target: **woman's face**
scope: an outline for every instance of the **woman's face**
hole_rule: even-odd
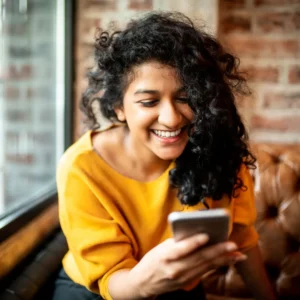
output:
[[[126,121],[130,132],[130,139],[135,150],[145,154],[154,155],[159,158],[165,160],[172,160],[181,155],[188,141],[188,137],[187,126],[193,121],[193,113],[190,107],[187,103],[187,96],[183,86],[178,77],[175,69],[157,62],[148,62],[136,67],[133,71],[133,78],[127,88],[124,95],[122,108],[115,110],[120,121]]]

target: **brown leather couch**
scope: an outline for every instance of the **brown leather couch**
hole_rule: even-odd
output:
[[[253,152],[257,159],[257,169],[253,171],[253,175],[255,186],[255,190],[257,214],[256,228],[259,234],[259,244],[270,279],[278,295],[278,299],[285,300],[300,299],[300,145],[282,145],[258,144],[253,146]],[[253,299],[236,271],[233,267],[227,267],[219,270],[212,274],[205,280],[204,285],[208,293],[208,300],[220,300]]]

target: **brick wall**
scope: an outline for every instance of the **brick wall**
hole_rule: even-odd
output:
[[[219,0],[219,24],[218,33],[221,40],[241,58],[241,67],[248,72],[249,82],[253,92],[252,97],[244,99],[240,102],[240,109],[250,130],[252,139],[258,141],[291,142],[300,142],[300,0],[239,0],[235,1]]]

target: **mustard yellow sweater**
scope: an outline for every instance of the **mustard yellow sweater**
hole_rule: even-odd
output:
[[[168,214],[174,211],[183,211],[205,209],[202,204],[192,207],[184,207],[176,197],[176,190],[169,186],[168,174],[174,163],[156,180],[144,183],[123,176],[107,164],[92,148],[91,131],[88,131],[74,144],[67,150],[61,159],[57,171],[57,183],[59,199],[59,213],[61,225],[68,242],[69,250],[63,260],[63,265],[66,272],[72,280],[99,294],[105,299],[112,299],[108,292],[108,282],[111,275],[121,269],[133,268],[148,251],[172,235],[167,220]],[[244,225],[243,235],[231,237],[239,246],[242,251],[257,245],[257,234],[252,225],[256,217],[254,202],[252,180],[246,167],[242,166],[240,176],[248,189],[230,202],[226,196],[220,201],[206,200],[211,208],[224,207],[229,209],[231,213],[231,229],[234,222]]]

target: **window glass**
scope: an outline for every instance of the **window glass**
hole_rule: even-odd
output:
[[[63,94],[64,90],[63,75],[63,43],[64,33],[58,31],[59,22],[63,22],[60,13],[61,8],[56,5],[65,1],[33,0],[0,0],[1,9],[0,38],[0,218],[12,211],[19,208],[40,197],[51,190],[55,189],[55,174],[57,159],[62,154],[63,146],[63,118],[61,112],[64,102]]]

